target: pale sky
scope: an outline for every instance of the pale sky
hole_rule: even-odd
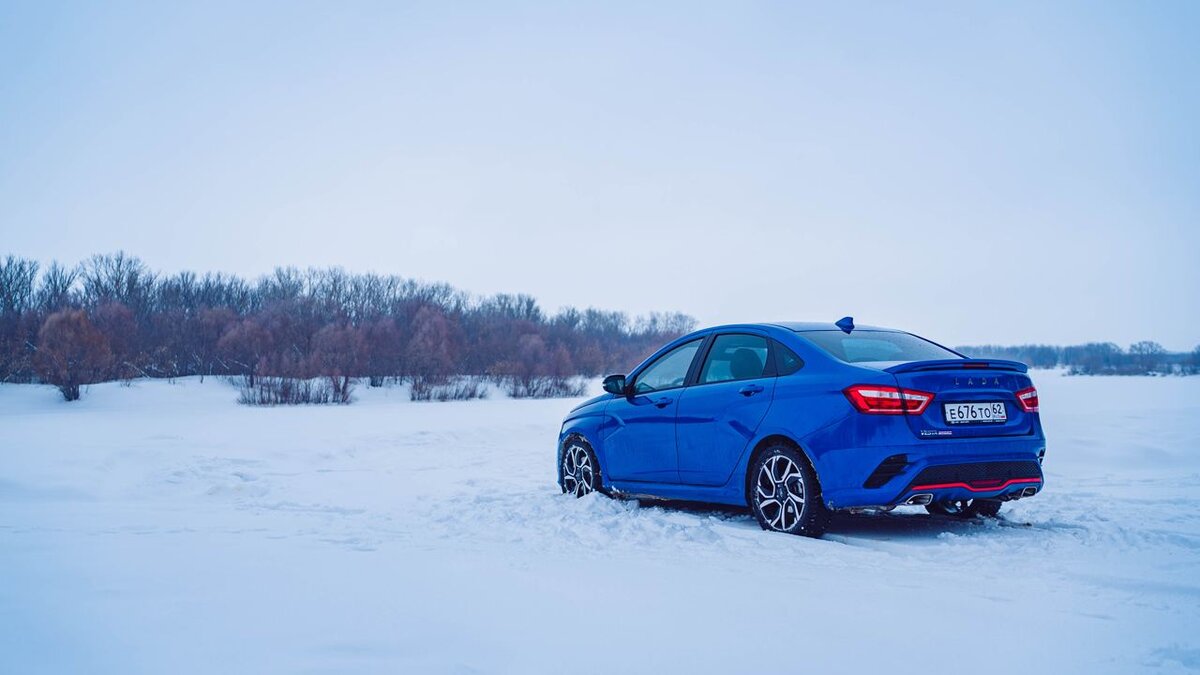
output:
[[[382,3],[348,2],[46,3],[0,0],[0,253],[73,263],[94,253],[124,249],[162,272],[214,270],[254,277],[278,265],[336,266],[443,281],[474,293],[527,292],[552,311],[566,304],[628,311],[679,310],[706,324],[757,320],[833,320],[850,313],[860,322],[901,327],[950,344],[1159,340],[1171,349],[1192,349],[1200,335],[1200,3],[826,3]]]

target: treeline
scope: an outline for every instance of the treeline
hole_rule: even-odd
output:
[[[482,381],[498,382],[513,396],[551,396],[574,392],[573,377],[625,371],[663,342],[692,329],[694,320],[679,313],[657,313],[632,320],[622,312],[569,308],[547,315],[531,296],[502,294],[477,299],[450,286],[376,274],[352,274],[339,269],[280,268],[254,282],[221,273],[155,274],[138,258],[118,253],[93,257],[76,266],[48,265],[10,255],[0,262],[0,382],[43,382],[57,385],[69,401],[78,397],[83,384],[140,377],[233,376],[244,378],[243,398],[251,402],[348,401],[352,381],[360,377],[373,386],[402,381],[412,383],[413,398],[467,398],[482,393]]]
[[[1082,375],[1136,375],[1159,374],[1187,375],[1200,374],[1200,345],[1191,352],[1171,353],[1156,342],[1143,341],[1135,343],[1125,350],[1113,343],[1092,343],[1070,346],[1034,345],[1004,346],[989,345],[956,347],[957,351],[972,357],[1004,359],[1019,361],[1035,368],[1066,368],[1069,374]]]

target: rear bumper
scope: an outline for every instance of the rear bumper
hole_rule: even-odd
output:
[[[928,495],[931,501],[970,499],[1014,499],[1041,491],[1045,481],[1040,462],[1045,447],[1044,438],[1024,437],[1018,440],[953,441],[891,447],[852,449],[827,454],[818,470],[827,507],[838,509],[896,506],[908,502],[916,495]]]
[[[921,471],[908,485],[895,504],[926,504],[931,502],[961,500],[978,498],[1008,500],[1032,496],[1040,491],[1044,480],[1039,463],[1028,460],[1019,461],[987,462],[930,466]]]

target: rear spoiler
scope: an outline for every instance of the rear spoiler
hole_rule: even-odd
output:
[[[998,370],[1025,373],[1029,370],[1027,365],[1016,361],[985,359],[944,359],[907,362],[884,368],[884,372],[897,373],[937,370]]]

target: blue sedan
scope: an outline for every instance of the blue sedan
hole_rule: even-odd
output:
[[[1004,501],[1032,496],[1042,489],[1045,442],[1038,413],[1038,397],[1024,364],[1010,361],[973,359],[908,332],[855,325],[849,317],[835,323],[790,323],[731,325],[700,330],[667,344],[628,374],[605,377],[603,394],[574,408],[562,424],[557,455],[559,485],[565,493],[581,496],[596,491],[613,496],[748,506],[764,529],[820,537],[835,510],[889,510],[899,505],[920,505],[938,515],[995,517]]]

